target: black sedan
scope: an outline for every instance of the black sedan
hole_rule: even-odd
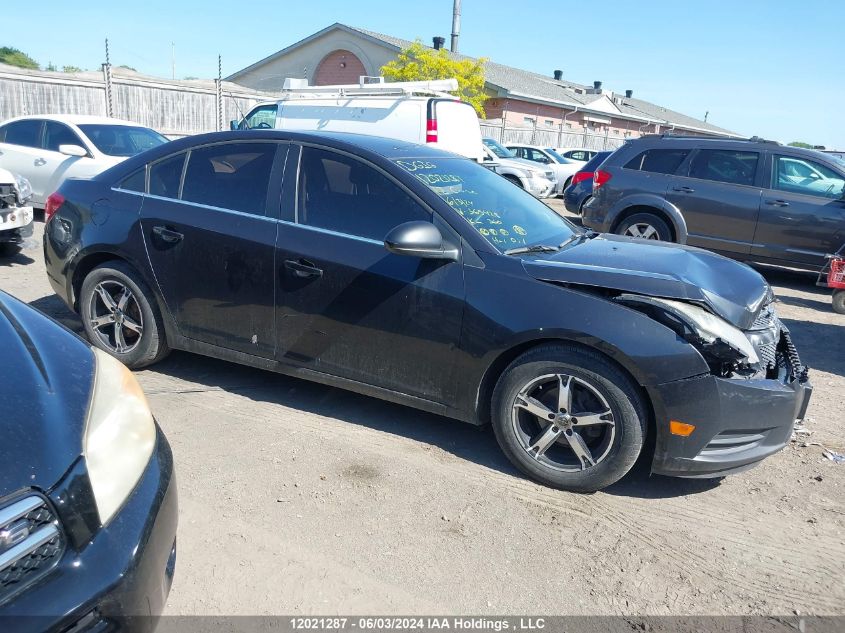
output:
[[[152,630],[165,603],[174,572],[177,517],[177,498],[170,447],[154,421],[140,387],[126,367],[30,307],[0,291],[0,344],[5,352],[0,361],[0,629],[7,631],[59,631]]]
[[[548,485],[579,491],[597,490],[622,478],[642,453],[648,433],[655,433],[653,472],[683,476],[714,476],[745,468],[784,447],[811,394],[805,371],[774,309],[771,288],[753,269],[702,250],[581,231],[529,195],[478,164],[432,148],[360,135],[253,130],[210,134],[183,139],[132,158],[89,181],[67,181],[48,203],[44,243],[47,273],[54,290],[80,315],[91,342],[136,368],[156,362],[172,348],[191,351],[334,385],[476,424],[491,422],[503,451],[526,474]]]

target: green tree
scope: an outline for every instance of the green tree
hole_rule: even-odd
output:
[[[808,149],[812,149],[815,147],[812,145],[804,142],[798,141],[794,141],[788,144],[788,145],[792,147],[796,147]]]
[[[29,56],[16,48],[8,47],[0,47],[0,63],[28,69],[39,69],[39,64]]]
[[[117,67],[137,72],[137,69],[133,67],[126,65],[121,65]]]
[[[82,72],[82,69],[76,66],[70,65],[66,65],[62,67],[62,72],[69,73],[73,73]]]
[[[446,49],[435,50],[424,45],[418,40],[407,48],[401,51],[395,60],[390,61],[381,68],[381,72],[388,81],[420,81],[455,78],[458,82],[457,96],[474,106],[480,117],[485,118],[483,105],[488,97],[484,92],[484,68],[487,58],[471,59],[454,59]]]

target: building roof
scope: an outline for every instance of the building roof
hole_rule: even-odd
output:
[[[551,77],[494,62],[488,60],[485,66],[485,79],[487,86],[497,92],[499,97],[528,100],[573,109],[629,119],[645,123],[657,123],[686,130],[722,136],[739,136],[735,132],[640,99],[627,97],[606,90],[601,93],[589,92],[592,87],[574,83],[563,79],[559,81]],[[237,81],[238,76],[283,55],[289,51],[317,38],[330,31],[338,29],[366,38],[396,51],[406,48],[414,42],[340,23],[336,23],[228,77],[229,81]],[[459,59],[475,59],[467,55],[448,53]]]

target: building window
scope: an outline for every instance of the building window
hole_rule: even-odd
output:
[[[554,127],[554,121],[552,120],[546,119],[545,122],[546,127]]]
[[[573,128],[573,124],[571,123],[566,123],[565,125],[567,129],[571,129]]]
[[[526,116],[525,118],[524,116],[523,122],[528,125],[534,125],[535,121],[534,117],[530,117]]]

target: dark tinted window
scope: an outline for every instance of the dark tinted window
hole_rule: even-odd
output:
[[[298,216],[299,223],[381,241],[390,230],[402,223],[417,220],[431,221],[431,216],[398,186],[377,170],[355,159],[323,150],[305,147],[302,154],[300,169]]]
[[[689,177],[728,183],[746,185],[753,185],[759,157],[758,152],[751,152],[728,150],[700,150],[691,162]]]
[[[772,188],[790,192],[836,199],[845,196],[845,175],[814,161],[792,156],[775,155],[773,163]]]
[[[130,191],[141,192],[141,193],[145,192],[146,182],[146,169],[142,168],[134,172],[123,180],[119,185],[119,188]]]
[[[610,152],[599,152],[582,167],[580,171],[594,172],[597,167],[612,153]]]
[[[141,152],[168,142],[167,138],[150,129],[137,126],[104,124],[80,124],[79,128],[89,139],[99,151],[107,155],[124,157],[133,156]]]
[[[175,199],[178,198],[179,188],[186,153],[181,153],[158,162],[151,165],[150,169],[149,186],[149,194]]]
[[[61,123],[53,121],[45,121],[45,134],[44,145],[45,149],[58,152],[59,146],[64,144],[75,145],[85,148],[83,144],[76,133],[67,126]]]
[[[276,147],[276,143],[258,142],[246,142],[215,145],[191,150],[182,191],[182,200],[258,215],[265,215],[267,193]]]
[[[41,147],[41,128],[42,122],[39,120],[23,120],[8,124],[6,131],[5,143],[33,147]]]
[[[683,162],[689,153],[689,150],[683,149],[650,149],[641,153],[625,165],[625,169],[631,169],[664,174],[673,174]]]

